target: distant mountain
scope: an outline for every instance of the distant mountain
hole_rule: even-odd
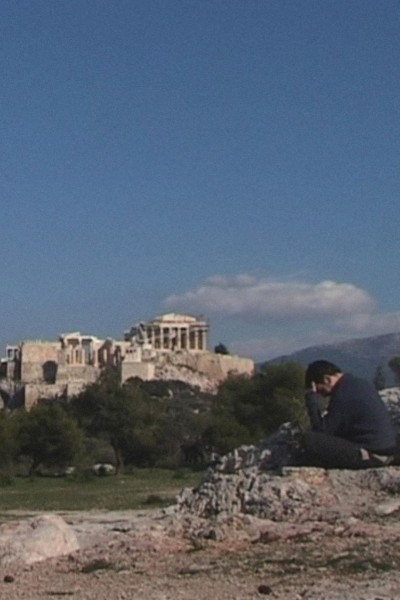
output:
[[[310,347],[284,356],[280,356],[262,364],[279,364],[294,361],[306,366],[314,360],[323,359],[333,362],[343,370],[365,378],[371,381],[375,375],[377,367],[382,366],[384,369],[387,386],[395,384],[392,372],[387,366],[388,361],[394,356],[400,356],[400,333],[393,333],[371,337],[352,339],[340,343]]]

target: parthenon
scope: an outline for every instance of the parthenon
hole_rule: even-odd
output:
[[[176,351],[180,350],[191,351],[207,351],[207,338],[209,327],[207,322],[200,318],[172,313],[168,313],[158,317],[146,323],[140,323],[129,330],[125,332],[125,340],[150,345],[154,350],[167,351]]]

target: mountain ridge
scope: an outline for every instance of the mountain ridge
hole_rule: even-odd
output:
[[[372,381],[378,367],[382,367],[387,384],[395,384],[394,377],[387,365],[388,361],[394,356],[400,356],[400,332],[360,338],[354,338],[337,343],[311,346],[286,355],[282,355],[270,360],[264,361],[260,366],[290,362],[296,362],[305,367],[315,360],[324,359],[336,364],[344,371],[350,372],[357,376],[365,378]]]

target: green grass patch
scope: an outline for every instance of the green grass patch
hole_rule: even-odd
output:
[[[151,506],[173,504],[176,496],[183,487],[192,487],[197,485],[202,477],[200,473],[187,472],[183,478],[176,479],[173,470],[151,469],[137,469],[129,474],[116,476],[96,477],[85,480],[78,478],[41,477],[31,478],[18,477],[13,480],[13,484],[2,488],[0,496],[0,512],[11,511],[59,511],[82,510],[125,510],[142,508]]]
[[[167,506],[171,504],[171,500],[170,498],[161,496],[157,494],[151,494],[144,500],[144,505],[150,507],[162,507]]]

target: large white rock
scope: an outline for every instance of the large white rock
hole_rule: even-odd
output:
[[[61,517],[53,514],[45,514],[20,521],[11,521],[0,526],[0,565],[6,565],[14,563],[30,564],[50,558],[68,554],[79,549],[79,545],[75,533]]]

